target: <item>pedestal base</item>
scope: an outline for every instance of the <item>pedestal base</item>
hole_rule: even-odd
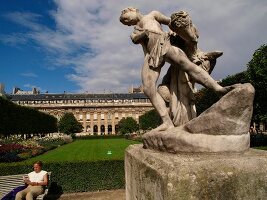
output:
[[[235,153],[215,154],[217,153],[196,153],[170,154],[142,148],[142,145],[132,145],[126,149],[125,160],[126,186],[126,200],[177,200],[182,199],[186,200],[193,199],[238,199],[242,200],[261,199],[267,199],[267,151],[250,149],[243,154]]]

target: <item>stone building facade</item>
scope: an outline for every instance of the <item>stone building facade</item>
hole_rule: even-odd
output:
[[[116,134],[118,127],[117,128],[118,123],[122,118],[131,117],[135,119],[139,124],[139,117],[153,108],[153,107],[149,100],[143,93],[107,94],[65,94],[67,93],[59,94],[44,93],[46,94],[14,94],[8,95],[11,101],[19,105],[34,107],[41,111],[45,112],[54,116],[59,120],[62,115],[67,112],[73,113],[77,120],[83,125],[84,131],[89,135],[103,135]]]

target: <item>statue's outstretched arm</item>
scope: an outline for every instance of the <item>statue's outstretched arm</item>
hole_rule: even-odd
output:
[[[158,22],[162,24],[169,25],[170,21],[171,23],[171,18],[164,15],[158,11],[152,11],[151,14],[153,14],[155,18]]]

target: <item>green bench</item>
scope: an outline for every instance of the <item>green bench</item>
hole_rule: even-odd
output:
[[[24,184],[23,180],[23,176],[27,176],[27,174],[18,174],[16,175],[0,176],[0,199],[15,188],[19,186],[23,186]],[[44,194],[39,195],[36,199],[37,200],[43,200],[44,196],[48,194],[48,185],[47,187],[46,185]],[[48,177],[50,183],[51,173],[52,172],[48,172]]]

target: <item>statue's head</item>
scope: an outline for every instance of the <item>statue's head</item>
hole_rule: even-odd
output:
[[[132,25],[136,25],[139,20],[138,15],[139,17],[139,13],[140,14],[138,9],[133,7],[130,7],[123,9],[120,16],[120,22],[124,24],[125,25],[131,26]]]
[[[195,27],[192,23],[192,21],[189,15],[186,11],[178,11],[180,12],[173,13],[171,16],[171,20],[170,29],[176,33],[187,42],[196,42],[197,44],[198,35],[197,31]]]

